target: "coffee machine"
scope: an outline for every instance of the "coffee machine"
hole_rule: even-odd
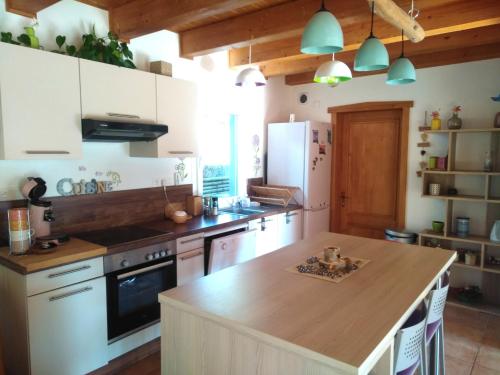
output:
[[[22,187],[22,193],[25,198],[29,199],[29,209],[30,225],[34,232],[34,236],[37,238],[50,236],[51,232],[51,223],[55,220],[54,218],[51,201],[41,199],[47,190],[46,183],[44,180],[38,177],[28,177],[28,181]]]

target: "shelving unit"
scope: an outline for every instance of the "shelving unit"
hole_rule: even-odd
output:
[[[477,265],[467,265],[462,262],[456,262],[452,267],[463,270],[461,272],[481,272],[483,299],[480,303],[469,305],[455,299],[451,298],[448,303],[475,310],[488,312],[500,315],[500,265],[489,264],[488,260],[490,256],[500,257],[500,242],[494,242],[490,240],[489,235],[494,221],[500,218],[500,128],[477,128],[477,129],[437,130],[426,131],[429,135],[443,136],[447,137],[448,147],[448,160],[446,170],[427,170],[422,173],[422,197],[440,200],[444,202],[444,229],[442,233],[437,233],[429,229],[422,231],[419,235],[419,244],[423,246],[435,245],[437,241],[442,248],[453,249],[466,248],[470,251],[476,252],[478,260]],[[466,139],[470,134],[477,134],[489,141],[493,164],[497,169],[490,171],[482,171],[477,164],[471,168],[472,162],[462,160],[457,161],[457,143]],[[454,220],[456,216],[460,216],[459,212],[464,209],[464,205],[476,205],[477,212],[481,212],[484,223],[481,228],[475,227],[475,233],[464,238],[457,236],[454,232]],[[441,195],[435,196],[429,194],[429,183],[439,183],[441,187]],[[448,192],[449,187],[458,189],[458,194],[452,196]]]

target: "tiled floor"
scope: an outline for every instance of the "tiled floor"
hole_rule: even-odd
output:
[[[447,375],[500,375],[500,317],[468,310],[457,307],[447,306],[445,313],[445,347]],[[160,375],[160,353],[156,353],[118,372],[121,375]]]

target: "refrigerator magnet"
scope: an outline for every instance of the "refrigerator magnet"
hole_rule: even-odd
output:
[[[331,145],[332,143],[332,132],[329,128],[327,131],[327,139],[329,144]]]
[[[322,155],[326,155],[326,145],[324,144],[320,144],[319,147],[319,154]]]
[[[312,130],[313,138],[313,143],[319,143],[319,131],[317,130]]]

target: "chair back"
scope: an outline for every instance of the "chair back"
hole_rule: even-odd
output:
[[[428,311],[426,324],[428,325],[439,321],[442,319],[449,287],[449,284],[439,289],[432,290],[429,295]]]
[[[416,310],[408,320],[406,324],[397,333],[395,341],[395,354],[394,373],[399,374],[412,375],[420,363],[421,360],[420,355],[421,347],[425,329],[426,312],[425,305],[421,308]]]

